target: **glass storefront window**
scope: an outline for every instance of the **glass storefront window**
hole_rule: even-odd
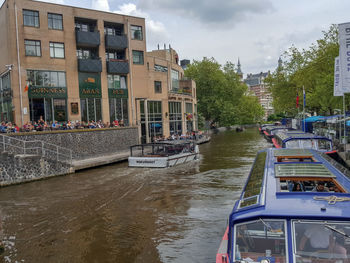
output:
[[[182,119],[181,102],[169,102],[169,122],[170,134],[177,134],[181,135],[182,133]]]
[[[86,122],[93,121],[97,121],[102,120],[102,114],[101,103],[101,99],[97,98],[88,98],[84,99],[81,99],[81,109],[82,117],[81,115],[82,121]]]
[[[128,116],[128,99],[126,98],[110,98],[109,100],[110,116],[110,120],[111,124],[114,120],[118,120],[120,122],[122,119],[124,123],[124,126],[128,126],[129,119]]]
[[[66,99],[44,98],[34,98],[30,99],[30,113],[31,121],[38,121],[41,117],[47,122],[51,122],[55,121],[62,122],[67,121],[67,112]]]

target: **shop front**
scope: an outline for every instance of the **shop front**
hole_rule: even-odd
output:
[[[102,96],[101,87],[101,79],[99,73],[85,73],[79,72],[79,87],[81,111],[81,119],[83,122],[96,121],[102,120],[102,110],[101,100]]]
[[[28,70],[27,75],[28,82],[25,91],[28,91],[28,95],[30,112],[30,121],[35,122],[42,118],[47,122],[51,122],[55,121],[62,122],[67,121],[67,97],[66,76],[65,72],[54,71]]]
[[[185,104],[186,112],[185,111],[186,124],[187,132],[192,132],[194,130],[193,121],[193,112],[192,103],[187,103]]]
[[[108,75],[108,90],[109,102],[110,120],[110,124],[116,120],[122,125],[127,126],[129,125],[128,104],[128,91],[126,81],[126,76],[114,75]]]

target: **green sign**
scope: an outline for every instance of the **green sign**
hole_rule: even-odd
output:
[[[102,96],[101,87],[101,83],[100,74],[98,73],[83,73],[79,72],[79,88],[80,98],[101,98]]]
[[[28,97],[31,98],[66,98],[67,96],[67,91],[66,87],[51,87],[33,86],[29,86],[28,89]]]
[[[109,98],[128,98],[128,90],[126,89],[108,89]]]

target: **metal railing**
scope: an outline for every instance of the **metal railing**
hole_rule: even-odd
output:
[[[72,165],[72,150],[52,144],[45,142],[37,140],[33,141],[27,141],[0,134],[0,151],[10,153],[16,155],[37,155],[45,158],[62,162]]]

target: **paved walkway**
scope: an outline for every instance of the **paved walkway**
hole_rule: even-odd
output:
[[[101,155],[103,156],[94,157],[82,160],[73,160],[72,165],[75,171],[104,165],[118,162],[125,161],[128,159],[130,151],[123,151],[125,152],[120,152],[115,154]]]

